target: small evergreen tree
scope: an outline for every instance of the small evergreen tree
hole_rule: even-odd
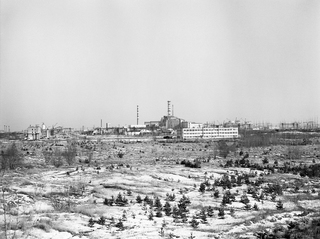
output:
[[[151,209],[154,205],[154,203],[153,199],[150,199],[148,203],[148,204],[150,207]]]
[[[166,196],[166,201],[175,201],[175,194],[174,193],[172,194],[167,193]]]
[[[207,213],[208,217],[213,217],[214,213],[214,210],[210,205],[207,209]]]
[[[259,208],[257,204],[255,203],[253,207],[254,210],[257,211],[259,210]]]
[[[240,199],[240,203],[241,202],[244,204],[248,204],[250,202],[246,194],[243,194]]]
[[[200,216],[201,222],[205,224],[206,222],[207,224],[207,218],[206,211],[203,207],[200,212]]]
[[[187,202],[185,201],[181,201],[183,202],[179,202],[178,207],[179,212],[179,216],[183,219],[187,217],[187,214],[189,210],[187,208]]]
[[[177,206],[175,204],[172,209],[172,217],[174,218],[178,218],[179,216],[179,210]]]
[[[249,203],[245,204],[245,210],[251,210],[251,205],[252,204]]]
[[[116,201],[117,205],[119,203],[122,203],[123,200],[122,195],[120,192],[117,196]]]
[[[229,194],[224,194],[224,195],[222,199],[222,205],[231,204],[231,201],[229,196],[227,195]]]
[[[276,206],[277,210],[282,210],[284,208],[283,205],[282,201],[280,200],[279,199]]]
[[[191,226],[194,228],[198,228],[199,224],[199,223],[194,217],[190,222]]]
[[[202,193],[204,193],[206,189],[206,187],[205,183],[201,183],[200,186],[199,191]]]
[[[152,210],[151,210],[148,216],[149,221],[150,220],[153,220],[154,215],[153,214]]]
[[[146,195],[144,199],[142,200],[148,204],[150,200],[150,198]]]
[[[164,209],[163,209],[165,213],[166,216],[170,216],[171,214],[171,206],[169,202],[167,201],[164,206]]]
[[[230,215],[233,217],[235,213],[235,209],[232,207],[230,210]]]
[[[156,197],[154,205],[156,208],[161,210],[162,209],[162,205],[160,200],[159,197]]]
[[[139,194],[136,198],[136,202],[140,204],[142,201],[142,199],[140,195]]]
[[[179,201],[180,204],[183,203],[187,205],[189,205],[191,202],[189,198],[184,195],[183,195],[181,199]]]
[[[224,207],[220,207],[218,212],[218,216],[222,219],[224,219],[225,214]]]
[[[119,222],[115,224],[115,227],[119,228],[120,230],[124,230],[124,226],[122,221],[123,220],[119,219]]]
[[[214,193],[214,197],[217,198],[219,198],[219,190],[217,188]]]
[[[264,164],[268,164],[269,162],[268,158],[266,157],[265,157],[262,162]]]
[[[91,217],[89,220],[89,224],[88,225],[89,227],[93,227],[94,223],[94,221]]]
[[[106,198],[105,197],[103,204],[105,205],[109,205],[109,200]]]
[[[105,224],[105,218],[102,216],[101,216],[98,221],[98,224],[103,225]]]
[[[156,217],[162,217],[163,215],[160,209],[158,209],[156,213]]]

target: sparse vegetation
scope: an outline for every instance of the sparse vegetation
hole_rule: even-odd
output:
[[[2,149],[0,156],[0,164],[1,168],[0,169],[5,171],[6,170],[12,170],[22,166],[23,164],[23,157],[21,153],[18,149],[15,143],[13,143],[7,147],[4,151]]]
[[[319,161],[316,156],[320,154],[320,148],[309,145],[271,146],[267,148],[247,148],[242,145],[238,149],[234,142],[222,142],[217,159],[211,156],[217,153],[218,143],[215,142],[215,149],[207,142],[160,143],[156,141],[135,144],[130,143],[87,140],[75,140],[62,143],[55,141],[45,144],[35,142],[16,144],[16,151],[21,155],[20,166],[5,166],[7,173],[0,179],[6,184],[1,184],[2,194],[0,201],[0,238],[12,238],[14,231],[19,235],[36,232],[44,237],[51,233],[68,233],[72,236],[92,236],[96,233],[102,238],[124,238],[130,234],[144,238],[148,238],[156,232],[161,238],[195,238],[218,237],[222,231],[213,225],[232,227],[235,232],[238,225],[245,225],[246,230],[240,232],[253,234],[258,238],[263,238],[293,235],[298,236],[317,236],[319,196]],[[223,231],[225,238],[237,238],[237,233],[227,230]],[[224,158],[223,151],[226,145],[229,151]],[[264,227],[271,224],[275,226],[272,230]],[[3,155],[10,147],[2,147]],[[152,152],[156,152],[157,161],[152,157]],[[143,236],[139,231],[147,227]],[[118,152],[124,152],[125,156],[119,157]],[[187,228],[177,233],[176,228]],[[70,222],[76,224],[75,228],[71,228]],[[18,219],[27,223],[13,222]]]

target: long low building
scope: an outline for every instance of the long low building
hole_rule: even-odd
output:
[[[239,134],[238,133],[238,128],[236,127],[227,127],[223,128],[184,128],[178,129],[177,134],[178,138],[183,139],[223,139],[238,138]]]

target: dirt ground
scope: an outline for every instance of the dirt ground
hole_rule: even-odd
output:
[[[303,152],[300,159],[288,160],[283,156],[286,150],[286,146],[275,146],[268,148],[237,149],[225,158],[215,157],[215,144],[205,142],[183,143],[170,143],[149,141],[127,143],[98,140],[77,145],[78,152],[75,163],[71,166],[65,164],[58,168],[48,164],[41,152],[46,148],[63,147],[48,143],[21,143],[20,147],[24,149],[25,159],[25,166],[12,171],[7,171],[2,177],[2,186],[0,224],[8,226],[0,234],[0,238],[60,238],[216,238],[256,238],[256,232],[286,225],[290,221],[320,217],[320,189],[319,178],[302,177],[298,174],[269,172],[242,167],[223,167],[229,159],[240,159],[239,150],[249,153],[249,162],[261,164],[267,150],[270,165],[277,159],[282,166],[285,162],[310,164],[318,162],[319,147],[309,145],[300,147]],[[257,187],[260,194],[264,185],[273,184],[286,185],[282,193],[273,198],[269,195],[262,200],[258,200],[248,193],[250,186],[244,183],[227,188],[214,183],[224,177],[230,177],[233,175],[250,175],[250,182],[263,178],[263,183]],[[167,201],[173,207],[178,207],[183,197],[188,198],[191,203],[187,203],[186,219],[165,214],[163,207]],[[186,167],[181,161],[201,160],[201,168]],[[223,195],[228,191],[235,196],[233,202],[222,205]],[[142,200],[147,197],[155,202],[157,197],[162,205],[161,209]],[[108,205],[108,201],[119,198],[119,194],[128,201],[123,203]],[[240,198],[245,194],[249,200],[251,208],[247,208]],[[213,215],[201,216],[201,211],[207,210],[209,206],[213,209]],[[199,186],[206,182],[206,190],[201,191]],[[276,208],[279,200],[283,203],[283,209]],[[219,208],[224,208],[224,216],[219,215]],[[87,151],[93,152],[89,163]],[[143,202],[136,202],[139,195]],[[215,191],[219,192],[219,198],[214,195]],[[171,194],[176,198],[168,199]],[[192,224],[192,219],[199,223]],[[256,209],[252,208],[255,203]]]

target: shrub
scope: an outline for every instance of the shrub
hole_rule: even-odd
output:
[[[153,220],[154,215],[153,214],[152,210],[151,210],[148,216],[149,221],[150,220]]]
[[[179,203],[186,203],[184,204],[189,205],[191,202],[189,198],[184,195],[183,195],[181,199],[180,198]]]
[[[120,158],[123,158],[125,154],[123,153],[125,152],[118,152],[117,156]]]
[[[219,198],[219,190],[217,188],[214,193],[214,197],[217,198]]]
[[[95,223],[93,219],[91,217],[89,220],[89,224],[88,225],[89,227],[93,227],[94,223]]]
[[[235,212],[235,209],[232,207],[230,210],[230,215],[233,216],[234,216]]]
[[[142,200],[148,204],[150,202],[150,198],[146,195],[144,199]]]
[[[222,199],[222,203],[223,205],[230,204],[232,203],[230,199],[230,196],[228,194],[224,194],[223,198]]]
[[[268,158],[266,157],[265,156],[262,162],[264,164],[268,164],[269,162]]]
[[[91,160],[92,162],[93,156],[93,151],[89,150],[88,150],[87,154],[87,158],[85,159],[85,163],[88,164],[90,164]]]
[[[22,166],[23,162],[23,157],[21,153],[18,149],[15,143],[12,143],[6,150],[1,152],[0,159],[0,169],[3,170],[14,169],[18,167]]]
[[[302,155],[300,147],[294,146],[289,146],[287,149],[287,150],[286,154],[288,159],[300,159],[301,157],[301,153]]]
[[[175,194],[173,193],[171,194],[167,193],[166,196],[166,200],[169,201],[175,201]]]
[[[163,215],[160,209],[158,209],[156,213],[156,217],[162,217]]]
[[[206,222],[207,224],[207,218],[206,211],[203,207],[200,212],[200,216],[201,222],[205,224]]]
[[[114,198],[112,195],[111,199],[109,199],[105,198],[103,203],[104,205],[113,206],[113,205],[115,202]]]
[[[190,222],[191,226],[194,228],[198,228],[199,224],[199,223],[194,217]]]
[[[115,227],[119,228],[120,230],[124,230],[124,226],[122,221],[123,220],[119,219],[119,222],[115,224]]]
[[[128,200],[123,196],[121,195],[123,194],[119,193],[115,201],[116,205],[121,206],[126,206],[124,205],[128,204]]]
[[[226,158],[228,155],[230,151],[229,147],[226,143],[225,141],[219,141],[218,144],[219,156],[224,157],[222,158]]]
[[[38,228],[46,232],[49,232],[51,228],[51,225],[48,224],[44,222],[38,222],[33,226],[36,228]]]
[[[154,205],[156,208],[161,210],[162,209],[162,205],[160,200],[159,197],[156,197]]]
[[[104,225],[105,223],[105,218],[102,216],[101,216],[98,221],[97,223],[101,225]]]
[[[136,198],[136,202],[139,203],[143,202],[142,201],[142,199],[140,195],[139,194]]]
[[[277,210],[282,210],[284,208],[283,205],[282,201],[280,200],[279,200],[276,205]]]
[[[196,168],[201,168],[201,161],[198,159],[193,160],[195,161],[184,160],[180,163],[185,165],[185,167]]]
[[[174,218],[178,218],[180,214],[179,215],[179,210],[177,206],[175,204],[172,209],[172,217]]]
[[[224,207],[220,207],[218,211],[218,216],[223,219],[225,215]]]
[[[67,165],[71,165],[75,162],[75,158],[77,154],[77,150],[76,146],[74,142],[69,142],[65,150],[62,154],[62,156],[67,160],[65,161],[69,164]]]
[[[206,187],[205,183],[201,183],[200,186],[199,191],[202,193],[204,193],[206,189]]]
[[[209,217],[213,217],[214,213],[214,210],[210,205],[207,209],[207,214]]]
[[[171,214],[171,206],[169,202],[167,201],[164,206],[164,211],[166,216],[170,216]]]
[[[61,151],[58,149],[54,149],[50,155],[49,163],[50,163],[56,167],[57,167],[57,168],[62,166],[63,164],[63,160]]]
[[[251,205],[252,204],[249,203],[245,204],[245,208],[244,206],[245,210],[251,210]]]
[[[241,197],[240,202],[242,202],[244,204],[248,204],[250,202],[247,196],[248,195],[243,194]]]

